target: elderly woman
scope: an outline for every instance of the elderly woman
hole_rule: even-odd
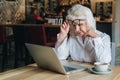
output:
[[[71,55],[72,60],[84,62],[96,62],[96,61],[109,63],[111,60],[111,54],[110,41],[110,37],[108,35],[97,30],[96,29],[96,22],[90,9],[79,4],[75,4],[77,5],[71,6],[73,7],[68,10],[68,16],[67,14],[65,22],[61,25],[60,30],[61,30],[59,34],[58,33],[58,38],[55,47],[55,49],[59,58],[62,59],[67,59],[69,55],[70,57]]]

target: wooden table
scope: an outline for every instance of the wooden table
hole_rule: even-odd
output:
[[[110,66],[110,67],[113,71],[113,72],[109,74],[103,75],[94,74],[89,71],[89,69],[84,71],[73,73],[74,74],[65,75],[50,71],[46,70],[45,70],[38,68],[36,64],[30,64],[32,65],[27,65],[27,66],[11,70],[1,73],[0,74],[0,80],[120,80],[120,66]],[[73,62],[71,63],[78,64],[83,66],[87,66],[89,68],[93,67],[93,65],[88,63]]]

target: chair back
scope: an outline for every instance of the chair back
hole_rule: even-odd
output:
[[[46,43],[47,39],[46,38],[46,33],[44,27],[42,26],[38,27],[40,26],[34,26],[33,28],[33,26],[29,28],[30,32],[30,43],[44,45],[42,44]]]

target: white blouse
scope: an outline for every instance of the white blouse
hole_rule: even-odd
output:
[[[58,45],[58,41],[57,44],[56,42],[55,49],[59,58],[62,59],[68,59],[66,58],[70,55],[73,60],[85,62],[93,62],[98,61],[103,62],[110,63],[111,59],[111,52],[110,41],[110,37],[106,34],[99,31],[97,31],[95,32],[101,36],[96,38],[87,37],[84,42],[83,44],[81,37],[77,36],[70,36],[70,37],[65,39],[62,43],[63,44]]]

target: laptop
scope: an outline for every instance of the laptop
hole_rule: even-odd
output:
[[[55,49],[52,47],[43,46],[34,44],[26,43],[25,44],[29,52],[33,58],[36,63],[37,63],[38,67],[49,70],[64,74],[68,74],[76,72],[86,70],[84,69],[88,69],[84,66],[80,66],[76,64],[73,64],[72,62],[72,64],[65,60],[60,60],[57,55]]]

